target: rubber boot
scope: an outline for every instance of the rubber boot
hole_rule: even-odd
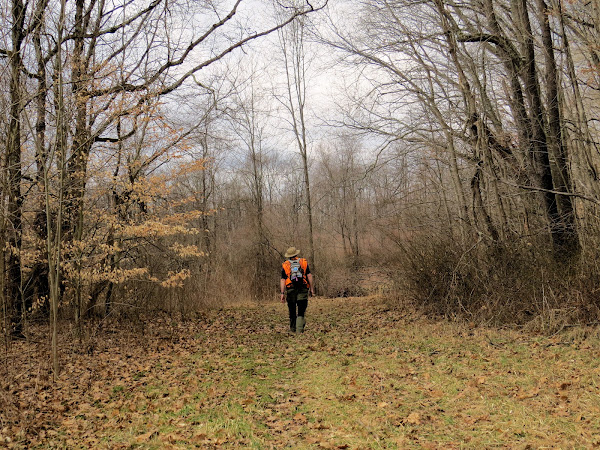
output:
[[[305,322],[305,318],[302,316],[298,316],[296,320],[296,329],[297,333],[303,333],[304,331]]]

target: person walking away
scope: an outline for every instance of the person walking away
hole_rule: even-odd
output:
[[[285,304],[286,298],[289,312],[290,328],[291,332],[303,333],[305,325],[305,312],[307,308],[309,291],[314,297],[313,278],[308,262],[305,258],[299,258],[300,251],[294,247],[289,247],[284,255],[286,259],[282,266],[280,285],[281,295],[281,302]]]

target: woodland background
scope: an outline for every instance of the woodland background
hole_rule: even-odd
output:
[[[2,331],[6,341],[26,334],[31,323],[51,321],[54,343],[61,328],[84,333],[86,325],[108,316],[134,322],[149,312],[166,311],[176,320],[231,301],[273,301],[278,290],[279,267],[284,249],[294,244],[310,260],[320,296],[357,296],[373,288],[395,305],[409,303],[432,314],[490,324],[533,323],[543,330],[577,323],[596,324],[599,317],[600,258],[599,177],[600,2],[573,0],[371,0],[323,3],[100,0],[9,0],[0,6],[0,150],[2,154],[0,213],[0,280]]]

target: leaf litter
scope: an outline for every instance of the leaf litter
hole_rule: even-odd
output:
[[[591,336],[582,341],[535,336],[513,330],[482,329],[410,315],[389,308],[376,298],[325,299],[311,299],[306,333],[297,336],[286,333],[286,308],[279,304],[233,307],[212,312],[201,320],[173,325],[171,320],[155,318],[146,322],[143,333],[118,328],[106,329],[91,348],[65,338],[61,344],[62,374],[54,383],[51,375],[48,344],[44,340],[41,326],[35,339],[10,345],[0,369],[0,446],[11,448],[196,448],[487,448],[592,447],[600,444],[599,338]]]

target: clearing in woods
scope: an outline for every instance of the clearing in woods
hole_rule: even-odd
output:
[[[315,299],[309,302],[306,334],[297,336],[286,333],[286,305],[278,304],[239,306],[216,311],[199,321],[180,324],[155,319],[146,325],[143,338],[118,329],[104,330],[90,348],[62,347],[63,373],[55,384],[50,380],[47,344],[13,343],[1,368],[0,445],[17,448],[354,448],[538,448],[542,447],[587,448],[600,444],[599,337],[572,332],[543,337],[507,330],[477,328],[420,318],[390,310],[377,298]]]

